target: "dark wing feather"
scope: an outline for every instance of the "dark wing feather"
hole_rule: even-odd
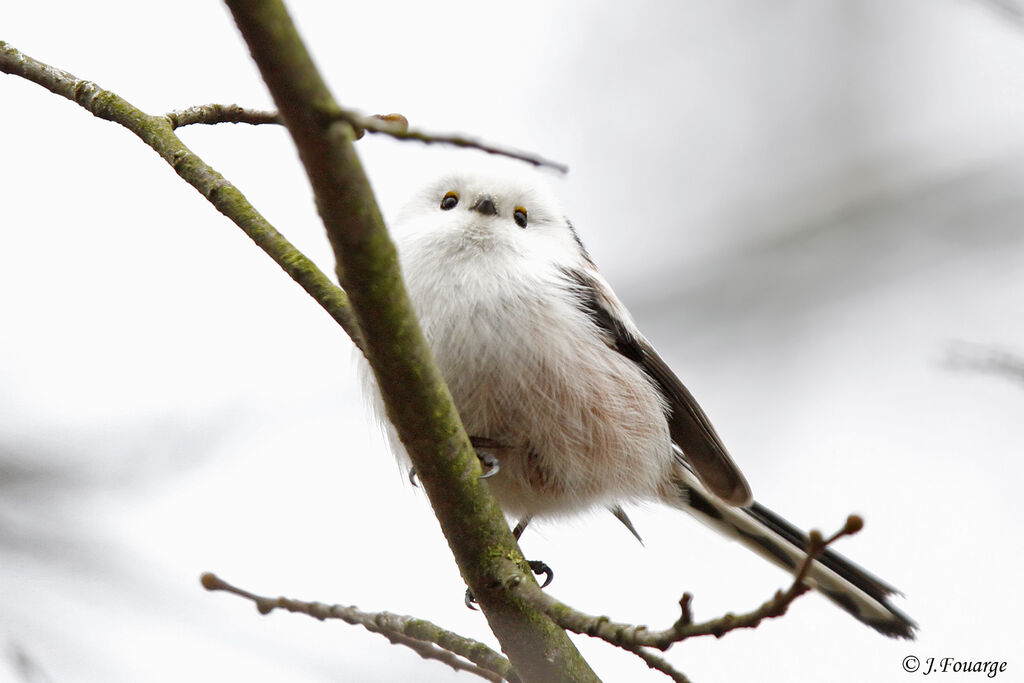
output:
[[[564,273],[576,292],[578,305],[605,334],[609,346],[639,365],[661,390],[670,409],[666,416],[673,441],[678,445],[700,480],[711,492],[729,504],[740,506],[748,505],[753,501],[749,486],[697,401],[646,340],[629,329],[621,317],[613,312],[614,304],[592,276],[581,270],[567,268]]]
[[[661,388],[669,403],[672,413],[668,416],[670,433],[703,484],[713,493],[726,502],[738,506],[748,506],[753,500],[750,488],[743,475],[733,460],[706,415],[690,392],[649,344],[643,341],[645,351],[642,366]]]

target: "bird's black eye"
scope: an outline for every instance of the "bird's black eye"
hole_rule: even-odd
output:
[[[444,196],[440,204],[440,208],[443,210],[451,210],[457,206],[459,199],[458,194],[453,191],[449,191]]]
[[[514,220],[519,227],[524,228],[527,226],[527,212],[525,208],[521,206],[515,208],[513,215]]]

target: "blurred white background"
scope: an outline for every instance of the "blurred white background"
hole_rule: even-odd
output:
[[[463,132],[567,162],[572,172],[551,179],[597,262],[655,344],[704,405],[762,502],[803,526],[832,531],[854,510],[866,517],[866,529],[838,549],[907,593],[899,604],[922,625],[915,643],[888,641],[814,595],[800,600],[787,616],[753,631],[680,644],[667,657],[695,681],[906,680],[904,656],[1008,660],[1007,681],[1020,667],[1023,385],[1011,371],[977,372],[993,348],[1024,355],[1024,24],[1011,0],[900,0],[577,3],[327,3],[293,0],[289,6],[340,102],[368,112],[399,111],[424,130]],[[493,643],[481,616],[462,607],[462,583],[422,493],[410,488],[365,417],[345,336],[297,286],[132,134],[22,80],[5,75],[0,92],[0,681],[314,681],[471,680],[355,627],[282,613],[261,618],[246,601],[201,590],[197,576],[207,569],[253,591],[411,614]],[[173,6],[126,2],[8,3],[0,39],[41,60],[96,81],[153,114],[210,101],[268,108],[270,101],[226,10],[216,3],[186,0]],[[540,525],[523,538],[526,555],[548,561],[558,573],[550,592],[580,609],[661,628],[675,620],[680,593],[693,591],[698,619],[752,608],[788,582],[784,574],[673,510],[630,509],[646,548],[606,514]],[[279,127],[223,126],[182,130],[184,142],[241,188],[271,222],[329,273],[333,263],[293,149]],[[387,215],[394,212],[421,176],[474,155],[368,137],[357,143]],[[608,681],[661,680],[634,657],[583,637],[575,639],[598,672]]]

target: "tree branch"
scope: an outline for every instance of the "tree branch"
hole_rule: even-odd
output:
[[[336,114],[338,118],[347,122],[356,129],[386,135],[397,139],[417,141],[429,144],[434,143],[479,150],[489,154],[507,157],[539,167],[549,167],[566,174],[569,169],[565,164],[546,159],[537,155],[503,147],[460,135],[430,133],[409,129],[407,120],[399,115],[392,115],[367,117],[351,111],[339,109]]]
[[[172,122],[166,117],[146,114],[119,96],[88,81],[29,57],[0,40],[0,72],[20,76],[78,104],[99,118],[117,123],[127,128],[155,151],[186,181],[240,228],[339,323],[358,346],[361,342],[361,335],[345,293],[336,285],[310,260],[297,249],[261,215],[254,208],[240,191],[194,153],[174,134]]]
[[[511,149],[455,134],[437,134],[410,129],[408,120],[400,114],[394,114],[366,116],[354,111],[338,107],[332,111],[331,117],[349,124],[355,130],[357,140],[366,132],[385,135],[396,139],[417,141],[429,144],[440,144],[473,149],[490,154],[507,157],[539,167],[550,167],[562,173],[568,173],[567,165],[526,152]],[[207,104],[169,112],[166,116],[171,122],[173,128],[196,124],[244,123],[256,125],[284,123],[276,112],[246,109],[238,105]]]
[[[664,658],[646,648],[640,647],[635,647],[619,646],[636,655],[641,659],[653,670],[658,671],[668,676],[676,683],[690,683],[690,679],[670,665]]]
[[[172,129],[196,124],[243,123],[254,125],[267,124],[282,124],[277,112],[247,109],[235,104],[226,105],[218,104],[209,104],[189,107],[183,110],[174,110],[164,116],[170,121]]]
[[[513,590],[554,619],[560,626],[574,632],[595,637],[638,654],[637,649],[647,647],[666,650],[676,643],[693,637],[706,636],[720,637],[736,629],[757,627],[763,620],[782,616],[797,598],[811,589],[804,582],[815,559],[830,545],[840,538],[857,533],[864,526],[860,516],[851,515],[841,529],[825,540],[818,531],[811,531],[806,556],[798,568],[793,581],[787,590],[781,591],[752,611],[740,615],[728,614],[702,623],[693,623],[690,607],[692,596],[686,593],[680,601],[681,616],[670,628],[660,631],[651,631],[645,626],[613,622],[608,617],[587,615],[564,604],[547,594],[526,584],[517,584]]]
[[[349,296],[364,337],[364,347],[394,426],[408,452],[464,578],[478,600],[490,626],[521,678],[528,681],[598,680],[563,630],[525,601],[512,596],[505,586],[511,579],[537,587],[496,502],[481,477],[481,468],[418,324],[400,277],[396,252],[384,226],[370,186],[353,147],[353,126],[334,118],[339,108],[313,63],[282,2],[278,0],[226,0],[229,7],[298,150],[314,191],[317,205],[337,260],[339,279]]]
[[[225,591],[252,601],[260,613],[266,615],[276,609],[305,614],[319,620],[338,619],[350,624],[363,626],[368,631],[382,635],[394,643],[408,647],[425,659],[433,659],[460,671],[466,671],[491,681],[516,680],[510,661],[482,643],[459,635],[425,620],[383,612],[364,612],[352,606],[330,605],[318,602],[305,602],[284,597],[272,598],[257,595],[229,584],[210,572],[201,575],[202,586],[210,591]]]

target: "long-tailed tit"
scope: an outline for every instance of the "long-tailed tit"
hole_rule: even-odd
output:
[[[779,566],[793,572],[803,558],[807,535],[752,499],[750,488],[696,400],[650,345],[600,273],[550,191],[534,178],[471,173],[447,175],[421,190],[398,217],[395,232],[403,276],[420,323],[467,431],[479,449],[497,458],[500,468],[487,482],[505,512],[520,517],[519,532],[531,518],[606,506],[631,528],[621,503],[656,500],[687,512]],[[916,624],[888,603],[894,589],[836,553],[826,551],[808,574],[808,583],[854,617],[888,636],[912,638]],[[376,397],[378,418],[387,423],[371,374],[366,373],[369,392]],[[394,451],[404,458],[405,453],[393,429],[388,429]]]

